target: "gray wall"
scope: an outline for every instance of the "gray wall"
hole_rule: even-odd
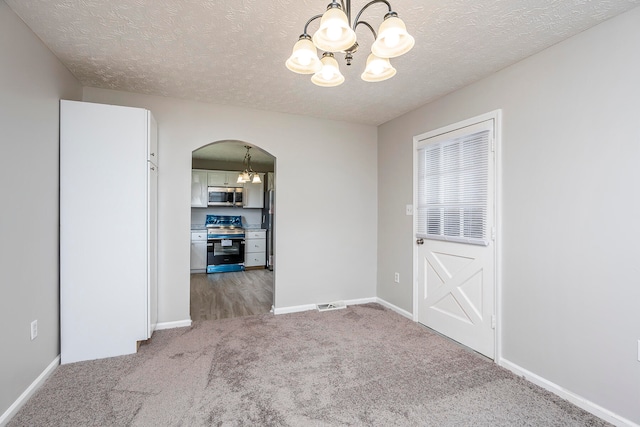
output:
[[[1,416],[59,354],[59,272],[58,268],[59,192],[59,98],[81,99],[81,87],[68,71],[12,11],[4,1],[0,1],[0,182],[3,208],[0,223],[0,320],[2,340],[0,356],[0,414]],[[38,336],[34,341],[30,340],[30,322],[38,319]]]
[[[161,159],[160,210],[162,276],[161,321],[181,320],[188,315],[189,238],[189,174],[192,150],[220,139],[241,139],[260,146],[278,158],[280,216],[278,225],[285,229],[279,253],[285,260],[276,277],[284,292],[277,295],[280,307],[332,299],[373,296],[377,268],[377,295],[407,311],[412,311],[412,253],[411,218],[404,214],[404,205],[412,202],[412,136],[498,108],[504,109],[503,174],[502,258],[501,263],[503,295],[502,338],[504,359],[640,424],[640,364],[637,360],[637,341],[640,336],[640,297],[638,252],[640,205],[640,86],[636,80],[640,72],[640,9],[635,9],[494,75],[380,127],[375,153],[376,128],[87,88],[85,99],[147,107],[155,112],[160,128]],[[0,223],[0,317],[3,349],[0,358],[0,415],[59,354],[58,269],[58,98],[80,99],[80,85],[1,0],[0,3],[0,129],[1,135],[0,178],[4,208]],[[338,212],[345,223],[337,235],[327,235],[322,226]],[[307,184],[297,178],[304,166],[321,179]],[[325,189],[352,188],[328,204],[321,197],[335,194]],[[39,320],[39,337],[29,341],[29,322]],[[368,179],[378,163],[378,184]],[[392,283],[395,270],[401,273],[401,284]]]
[[[404,205],[412,202],[412,137],[495,109],[503,109],[502,174],[502,221],[499,236],[502,252],[500,271],[502,275],[502,358],[625,418],[640,424],[640,363],[638,359],[638,340],[640,336],[640,268],[638,244],[640,240],[640,69],[640,8],[636,8],[465,88],[379,127],[379,189],[378,296],[412,312],[412,260],[413,243],[411,221],[404,213]],[[393,284],[394,270],[407,280]]]
[[[85,87],[82,98],[86,101],[149,108],[157,119],[159,131],[159,322],[179,322],[189,319],[190,239],[191,212],[190,203],[192,151],[213,142],[227,140],[244,141],[260,148],[276,158],[276,233],[275,310],[296,306],[335,301],[374,297],[376,292],[377,156],[377,127],[298,116]]]

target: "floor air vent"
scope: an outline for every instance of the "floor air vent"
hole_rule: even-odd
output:
[[[341,309],[346,308],[346,304],[342,301],[338,301],[338,302],[327,303],[321,304],[317,304],[317,308],[319,312]]]

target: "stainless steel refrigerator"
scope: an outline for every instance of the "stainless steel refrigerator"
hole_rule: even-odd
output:
[[[265,199],[262,218],[262,228],[267,230],[266,233],[266,242],[267,248],[266,259],[267,263],[266,265],[269,270],[273,270],[274,266],[274,226],[275,204],[275,186],[274,173],[270,172],[266,174],[266,181],[265,186],[266,190],[264,195]]]

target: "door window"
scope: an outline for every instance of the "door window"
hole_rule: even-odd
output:
[[[488,244],[487,228],[488,178],[489,140],[490,130],[482,128],[483,122],[467,129],[463,132],[437,139],[420,147],[418,151],[418,178],[417,237],[484,245]]]

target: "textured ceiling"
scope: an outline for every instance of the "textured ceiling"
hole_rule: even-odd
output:
[[[358,26],[359,50],[350,68],[338,57],[346,82],[336,88],[319,88],[310,82],[309,76],[291,73],[283,66],[307,19],[324,11],[328,0],[5,0],[8,4],[85,86],[113,89],[312,116],[375,125],[385,122],[454,90],[469,84],[639,4],[639,0],[390,0],[392,6],[417,42],[411,52],[391,60],[398,72],[394,78],[380,83],[365,83],[360,78],[373,36],[364,26]],[[369,8],[363,16],[376,30],[387,8],[381,2]],[[367,1],[352,0],[354,15]],[[310,34],[317,28],[317,21],[310,25]]]

